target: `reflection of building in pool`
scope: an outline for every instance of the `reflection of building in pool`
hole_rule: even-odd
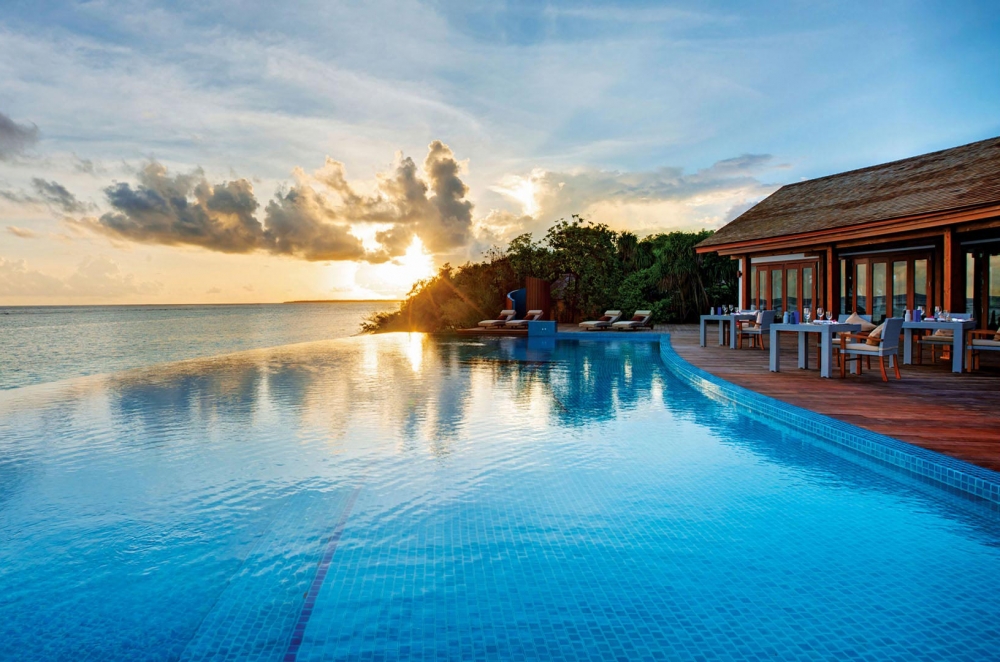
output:
[[[872,314],[876,321],[920,307],[974,315],[981,325],[996,329],[1000,308],[1000,137],[959,147],[784,186],[701,243],[698,252],[717,252],[740,260],[740,305],[779,311],[825,308],[842,313]]]

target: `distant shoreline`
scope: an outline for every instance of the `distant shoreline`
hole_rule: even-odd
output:
[[[336,303],[399,303],[402,299],[348,299],[344,300],[336,299],[327,299],[325,300],[296,300],[282,302],[285,304],[313,304]]]

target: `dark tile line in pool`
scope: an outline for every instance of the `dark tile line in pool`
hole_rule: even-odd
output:
[[[715,399],[726,401],[757,417],[763,417],[874,459],[884,464],[945,487],[988,502],[994,507],[1000,506],[1000,473],[996,472],[819,414],[775,399],[725,381],[689,363],[676,353],[670,343],[669,334],[661,334],[660,339],[660,356],[666,366],[675,374],[698,390]]]
[[[326,549],[320,561],[297,620],[283,662],[295,662],[304,637],[304,633],[312,614],[316,599],[328,572],[333,557],[349,516],[362,487],[358,486],[348,499],[341,516],[329,538]]]

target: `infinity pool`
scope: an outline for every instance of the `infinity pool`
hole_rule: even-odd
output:
[[[474,342],[392,335],[287,346],[0,392],[0,660],[678,659],[985,660],[1000,657],[1000,522],[995,514],[945,493],[867,468],[704,397],[666,372],[655,343],[598,341],[530,346],[521,338]]]

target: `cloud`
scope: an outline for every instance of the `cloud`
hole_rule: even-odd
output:
[[[106,188],[104,192],[113,210],[100,216],[95,226],[111,236],[143,243],[171,245],[189,244],[227,253],[244,253],[258,248],[263,228],[253,215],[258,206],[250,183],[243,179],[213,186],[204,177],[200,170],[171,177],[161,164],[152,161],[138,173],[139,184],[134,187],[127,183],[117,183]]]
[[[39,130],[36,125],[19,124],[0,111],[0,161],[6,161],[23,154],[38,141]]]
[[[32,178],[32,185],[41,200],[50,205],[67,213],[76,213],[84,211],[87,207],[87,205],[78,200],[66,187],[54,181],[49,181],[39,178]]]
[[[100,297],[118,297],[131,294],[157,294],[162,288],[162,284],[154,282],[139,282],[133,274],[123,273],[117,263],[105,256],[91,256],[84,259],[73,274],[65,282],[73,294]]]
[[[0,296],[55,296],[67,293],[68,287],[64,282],[56,278],[28,268],[27,263],[23,260],[10,260],[0,257]]]
[[[117,183],[104,189],[112,210],[96,218],[83,221],[89,228],[118,239],[162,245],[191,245],[228,254],[260,251],[312,261],[356,260],[380,263],[404,254],[416,235],[431,252],[440,253],[467,245],[472,235],[472,203],[466,199],[468,188],[460,177],[462,168],[449,147],[438,140],[430,143],[422,171],[411,158],[400,155],[391,171],[377,176],[373,194],[362,194],[347,182],[344,165],[327,157],[325,165],[311,175],[298,167],[294,172],[295,182],[278,190],[263,210],[263,222],[256,217],[259,206],[252,185],[246,178],[212,185],[201,170],[171,175],[161,163],[151,162],[139,171],[136,184]],[[375,227],[376,248],[367,249],[355,228],[359,226]],[[46,190],[46,200],[56,205],[56,191]]]
[[[578,213],[592,220],[607,223],[612,227],[640,232],[651,232],[678,229],[688,230],[718,227],[735,217],[736,212],[760,200],[778,187],[760,181],[761,172],[778,167],[768,154],[748,154],[719,161],[707,168],[686,175],[682,168],[666,167],[650,171],[608,171],[593,169],[581,169],[565,172],[536,169],[525,175],[507,175],[491,190],[521,207],[521,214],[507,210],[495,210],[478,222],[484,230],[508,238],[515,232],[541,232],[554,221]]]
[[[20,238],[29,239],[35,238],[39,235],[32,230],[15,226],[7,226],[7,231],[12,234]]]
[[[68,278],[61,279],[29,268],[26,261],[0,258],[0,296],[21,297],[103,297],[114,298],[129,295],[149,295],[158,293],[163,287],[160,283],[138,281],[133,274],[123,273],[117,263],[104,256],[90,256],[81,261],[76,270]]]
[[[32,188],[35,193],[29,193],[23,190],[18,192],[7,190],[0,190],[0,197],[17,204],[28,205],[46,205],[55,210],[69,214],[83,212],[92,206],[79,200],[64,186],[55,181],[48,181],[36,177],[31,180]]]

